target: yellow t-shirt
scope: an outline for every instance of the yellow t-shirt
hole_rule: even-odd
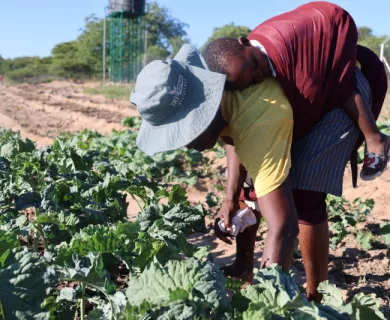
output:
[[[240,91],[225,92],[221,104],[223,117],[228,124],[220,136],[229,136],[233,139],[236,152],[241,162],[248,171],[253,180],[257,196],[261,197],[271,192],[281,185],[288,176],[291,165],[291,158],[290,153],[293,129],[293,111],[278,82],[271,77],[261,83]]]

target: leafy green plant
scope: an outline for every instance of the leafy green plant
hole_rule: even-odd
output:
[[[142,118],[140,117],[125,117],[121,122],[122,125],[130,128],[138,130],[140,127],[142,122]]]
[[[386,245],[390,247],[390,222],[389,221],[382,223],[380,226],[380,234]]]
[[[177,319],[182,318],[182,312],[186,313],[184,319],[202,318],[215,319],[219,319],[218,314],[222,311],[228,308],[228,302],[226,298],[225,285],[225,280],[221,271],[213,264],[192,259],[182,261],[169,261],[163,269],[158,264],[153,264],[142,273],[130,279],[126,293],[129,303],[128,313],[131,314],[130,319],[141,319],[148,315],[153,318],[161,316],[166,313],[170,314],[169,319]]]
[[[377,240],[371,232],[362,230],[364,231],[359,231],[358,230],[356,239],[361,248],[366,251],[371,250],[372,250],[377,242]]]
[[[351,319],[385,319],[384,315],[380,309],[380,304],[374,295],[369,295],[359,294],[354,297],[352,303],[346,304],[343,300],[341,291],[327,282],[320,284],[318,291],[323,294],[322,304],[316,304],[308,302],[306,298],[300,293],[300,289],[294,279],[292,273],[282,273],[280,267],[273,265],[272,267],[258,271],[254,276],[258,283],[254,285],[248,286],[246,290],[242,290],[242,295],[248,299],[249,304],[247,309],[242,312],[242,319]]]
[[[134,146],[134,134],[130,132],[102,136],[86,131],[78,135],[57,138],[51,147],[36,150],[31,142],[10,131],[0,131],[0,296],[0,319],[70,319],[74,318],[105,319],[273,319],[281,318],[336,319],[384,319],[378,303],[372,296],[357,295],[350,304],[342,303],[341,294],[328,284],[322,289],[325,297],[323,305],[315,305],[306,300],[291,274],[285,274],[276,266],[258,271],[255,277],[257,283],[242,290],[240,281],[226,280],[217,266],[211,262],[209,248],[195,246],[187,241],[186,235],[194,231],[206,232],[205,217],[208,212],[199,204],[191,205],[181,184],[166,184],[169,179],[164,174],[173,172],[187,179],[194,179],[195,170],[185,171],[189,162],[194,167],[204,165],[206,160],[197,153],[182,151],[158,158],[140,156]],[[353,221],[362,221],[372,208],[373,203],[359,201],[349,204],[341,200],[330,207],[339,239],[344,236],[343,230],[350,228]],[[141,200],[136,222],[127,222],[126,194]],[[371,245],[372,237],[371,233],[359,232],[358,237],[364,245]],[[380,227],[382,239],[387,242],[389,231],[386,223]],[[133,163],[145,164],[142,173]],[[216,200],[210,193],[209,203]],[[158,160],[167,171],[161,170]]]
[[[206,197],[206,202],[209,207],[212,208],[218,205],[219,198],[218,197],[215,193],[209,192]]]
[[[345,198],[341,197],[328,196],[327,200],[327,204],[329,220],[332,222],[330,229],[332,231],[331,244],[334,249],[339,244],[340,244],[345,237],[350,234],[355,236],[358,242],[364,250],[370,250],[376,241],[372,234],[366,230],[357,231],[356,227],[357,223],[366,221],[366,217],[372,210],[375,204],[374,200],[370,199],[364,201],[359,198],[355,199],[352,203],[347,201]]]

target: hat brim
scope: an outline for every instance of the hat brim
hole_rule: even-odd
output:
[[[202,90],[202,94],[199,95],[190,93],[193,98],[187,104],[185,108],[185,113],[175,121],[159,126],[154,126],[143,120],[136,140],[137,146],[151,157],[157,153],[175,150],[186,146],[193,141],[206,130],[216,115],[219,108],[223,93],[226,77],[225,75],[208,71],[201,68],[188,66],[189,70],[195,75],[202,87],[194,87],[188,86],[187,90]],[[196,99],[197,95],[201,97],[201,100]]]
[[[188,44],[183,44],[183,45],[173,59],[175,60],[182,61],[190,65],[191,66],[193,66],[209,70],[207,64],[202,56],[195,46]]]

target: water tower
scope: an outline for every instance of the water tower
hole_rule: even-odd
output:
[[[110,80],[113,82],[129,82],[136,79],[136,77],[142,68],[144,49],[144,27],[142,19],[146,12],[145,4],[145,0],[109,0],[108,13],[108,17],[110,21]]]

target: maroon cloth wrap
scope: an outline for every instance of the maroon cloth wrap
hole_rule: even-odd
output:
[[[321,119],[322,115],[333,108],[342,106],[351,96],[355,87],[354,73],[356,61],[357,29],[354,21],[347,11],[336,5],[326,2],[313,2],[301,6],[292,11],[276,16],[262,23],[249,34],[248,39],[259,41],[265,48],[271,60],[276,72],[276,77],[283,89],[293,109],[294,115],[294,142],[300,138]]]

